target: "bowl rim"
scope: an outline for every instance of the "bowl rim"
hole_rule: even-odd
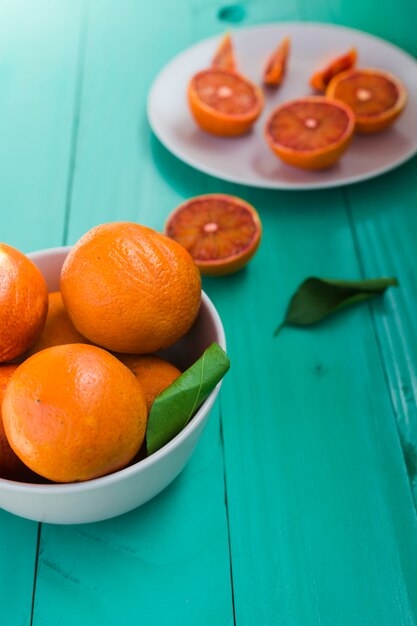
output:
[[[177,435],[161,448],[149,456],[127,467],[104,476],[84,481],[67,483],[40,484],[23,482],[0,478],[0,486],[3,490],[22,493],[43,494],[74,494],[102,488],[128,478],[149,468],[172,452],[202,423],[212,407],[216,399],[223,381],[221,380],[212,391],[186,426]],[[207,309],[214,323],[219,336],[218,345],[226,351],[226,339],[223,325],[219,313],[206,293],[202,289],[201,296],[201,301]],[[60,246],[44,249],[26,254],[34,262],[46,254],[57,254],[68,253],[73,246]]]

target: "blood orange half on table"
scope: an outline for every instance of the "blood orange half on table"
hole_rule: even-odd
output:
[[[193,116],[196,122],[204,131],[221,136],[234,136],[246,133],[261,113],[263,106],[263,95],[260,89],[250,81],[236,72],[214,68],[210,68],[194,75],[188,86],[188,101]]]
[[[226,275],[237,271],[247,264],[255,253],[260,243],[262,230],[260,219],[258,213],[252,205],[237,197],[224,194],[207,194],[190,199],[175,209],[169,217],[165,226],[165,233],[186,248],[191,255],[202,274],[214,276]]]
[[[380,70],[366,68],[346,71],[334,77],[330,82],[325,94],[343,101],[353,109],[356,117],[356,130],[365,133],[378,132],[391,126],[404,109],[407,101],[407,91],[405,85],[395,76],[387,72]]]
[[[355,117],[350,107],[341,102],[322,96],[311,96],[290,101],[283,104],[275,109],[267,121],[265,129],[265,138],[272,151],[287,164],[306,169],[324,169],[334,164],[341,156],[349,145],[353,134],[355,123]]]

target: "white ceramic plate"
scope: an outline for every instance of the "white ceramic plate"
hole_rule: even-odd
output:
[[[236,30],[232,34],[240,71],[260,85],[263,66],[268,56],[284,36],[290,36],[292,44],[285,81],[280,88],[267,94],[264,112],[249,135],[236,138],[219,138],[206,134],[196,126],[189,111],[186,96],[187,84],[194,73],[208,66],[220,40],[219,36],[205,40],[185,50],[164,67],[153,83],[148,100],[148,118],[155,135],[178,158],[201,171],[231,182],[258,187],[281,189],[308,189],[332,187],[361,181],[384,173],[403,163],[417,152],[417,60],[390,43],[360,31],[334,25],[284,22]],[[287,166],[271,153],[263,138],[263,127],[269,112],[281,102],[313,93],[307,84],[311,73],[337,55],[343,53],[353,46],[358,49],[358,66],[380,68],[391,72],[403,80],[409,91],[409,100],[406,110],[391,129],[375,136],[357,136],[343,158],[331,169],[319,172],[310,172]]]

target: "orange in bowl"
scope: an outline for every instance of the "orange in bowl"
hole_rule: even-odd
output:
[[[147,411],[144,393],[134,374],[115,357],[101,348],[84,344],[71,344],[48,348],[30,357],[16,369],[7,386],[2,407],[4,428],[10,445],[22,461],[37,474],[56,482],[74,482],[87,480],[105,475],[125,467],[138,451],[144,439],[147,419]]]
[[[124,355],[118,354],[117,357],[134,373],[142,387],[144,392],[148,411],[149,412],[155,398],[181,375],[181,371],[177,367],[166,360],[156,355]]]
[[[200,128],[209,133],[221,136],[237,136],[248,132],[262,111],[264,99],[261,90],[245,77],[233,71],[216,68],[209,68],[194,75],[188,86],[188,100],[192,115]]]
[[[169,217],[165,226],[165,233],[186,248],[203,275],[219,276],[236,272],[246,265],[255,253],[260,243],[262,231],[261,222],[258,214],[254,207],[240,198],[225,194],[206,194],[188,200],[175,209]]]
[[[47,316],[48,300],[48,295],[46,283],[41,273],[31,260],[21,252],[6,244],[0,242],[0,363],[14,359],[31,347],[41,333]]]
[[[351,141],[355,126],[355,116],[350,107],[344,103],[324,96],[310,96],[286,102],[274,110],[268,120],[265,127],[265,138],[270,148],[281,160],[290,165],[311,170],[320,170],[331,166],[339,159],[348,147]]]
[[[394,75],[385,71],[368,68],[364,69],[352,69],[337,75],[330,82],[325,93],[330,97],[339,99],[351,107],[356,117],[356,130],[363,133],[369,133],[378,132],[387,128],[392,125],[405,108],[407,101],[407,90],[404,84]]]
[[[69,318],[63,303],[61,293],[57,291],[48,294],[48,313],[45,325],[39,338],[29,351],[28,356],[47,348],[57,345],[61,345],[75,343],[90,343],[87,339],[81,335],[74,326]]]
[[[72,322],[79,332],[93,343],[115,352],[138,354],[151,353],[166,348],[182,337],[190,328],[198,314],[201,296],[201,279],[197,268],[188,252],[176,242],[151,228],[128,222],[117,222],[97,226],[84,235],[73,247],[64,263],[61,274],[61,291],[64,303]]]

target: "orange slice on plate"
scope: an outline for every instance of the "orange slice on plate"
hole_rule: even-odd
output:
[[[357,57],[357,53],[355,48],[351,48],[348,52],[335,58],[327,65],[322,69],[313,74],[310,79],[310,84],[314,89],[323,93],[326,91],[327,86],[333,77],[342,72],[352,68],[355,65]]]
[[[342,102],[322,96],[310,96],[286,102],[274,110],[267,122],[265,129],[265,138],[272,151],[287,164],[298,167],[312,170],[328,168],[338,160],[348,147],[352,137],[355,125],[355,117],[351,108]]]
[[[211,68],[199,72],[193,76],[188,87],[188,101],[193,117],[200,128],[209,133],[221,136],[236,136],[248,132],[255,121],[259,116],[263,107],[263,95],[260,89],[250,81],[238,73],[215,68]]]
[[[226,33],[222,39],[213,57],[211,65],[213,67],[233,71],[237,71],[237,64],[232,41],[230,33]]]
[[[404,84],[395,76],[385,71],[367,68],[350,70],[342,73],[333,78],[326,91],[327,95],[340,100],[347,104],[353,109],[356,119],[356,128],[359,132],[368,133],[378,132],[391,126],[404,109],[407,101],[407,90]]]
[[[219,276],[233,273],[245,266],[255,253],[260,243],[262,230],[260,218],[254,207],[240,198],[224,194],[208,194],[195,197],[183,203],[170,214],[165,226],[165,234],[174,239],[188,250],[202,274],[213,276]]]
[[[269,58],[266,64],[263,75],[263,83],[268,86],[276,87],[281,84],[285,75],[290,46],[290,37],[285,37]]]

